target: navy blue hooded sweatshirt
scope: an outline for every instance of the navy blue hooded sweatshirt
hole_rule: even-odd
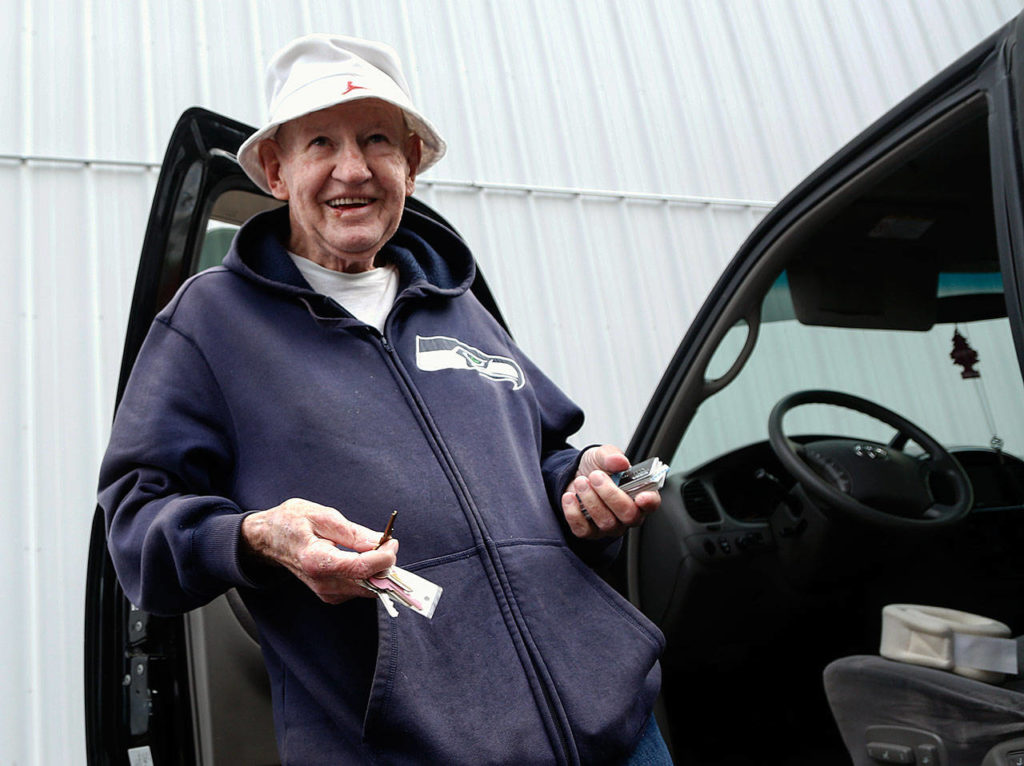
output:
[[[527,359],[468,289],[474,274],[473,260],[461,239],[445,227],[410,210],[381,255],[400,269],[400,288],[382,335],[309,287],[287,255],[288,221],[285,209],[257,215],[240,230],[223,265],[191,278],[155,320],[119,407],[100,477],[100,502],[105,510],[112,557],[128,599],[146,611],[181,614],[236,586],[257,623],[271,683],[279,751],[285,764],[394,763],[617,763],[628,755],[649,715],[660,681],[661,632],[582,562],[569,543],[558,497],[574,475],[580,455],[566,440],[582,424],[582,413]],[[399,563],[445,588],[432,620],[406,610],[391,619],[375,599],[327,605],[283,569],[254,567],[239,555],[240,524],[246,512],[275,506],[293,496],[337,508],[351,520],[379,530],[392,509],[399,509]]]

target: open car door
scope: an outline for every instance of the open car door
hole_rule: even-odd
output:
[[[96,508],[90,543],[85,621],[85,704],[88,764],[157,764],[277,764],[269,689],[254,625],[234,592],[184,616],[163,617],[145,613],[128,602],[119,585],[107,550],[105,522],[101,510]],[[253,214],[283,204],[260,191],[245,175],[235,159],[237,149],[254,128],[195,107],[183,113],[170,138],[154,196],[141,256],[124,348],[116,401],[120,400],[137,355],[154,317],[189,276],[221,262],[238,227]],[[508,329],[479,270],[472,290],[502,325]],[[452,228],[440,215],[414,197],[406,205]]]
[[[1024,634],[1024,571],[1019,546],[1024,534],[1024,387],[1022,383],[1024,224],[1021,103],[1024,92],[1024,25],[1018,17],[892,109],[803,182],[761,221],[722,276],[680,345],[631,442],[630,457],[659,456],[671,466],[660,510],[628,535],[629,596],[666,634],[660,721],[681,764],[716,764],[905,763],[976,764],[1010,734],[1024,735],[1024,691],[1003,707],[1006,717],[984,734],[985,700],[959,709],[941,707],[942,670],[929,692],[910,698],[897,661],[890,681],[861,697],[842,690],[827,700],[822,675],[829,662],[856,655],[878,657],[883,605],[902,602],[957,609],[1005,622],[1017,636]],[[978,725],[974,759],[958,760]]]

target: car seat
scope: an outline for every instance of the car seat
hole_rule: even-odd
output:
[[[1016,676],[1021,640],[1009,638],[1009,627],[992,620],[953,610],[912,605],[888,605],[884,610],[880,656],[864,655],[845,657],[831,662],[824,671],[824,685],[831,711],[855,766],[902,763],[924,766],[1024,766],[1024,678]]]

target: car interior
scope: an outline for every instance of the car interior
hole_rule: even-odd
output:
[[[934,605],[992,617],[1023,633],[1024,478],[1024,388],[1004,296],[1004,259],[997,243],[986,97],[976,95],[893,147],[785,227],[729,291],[694,359],[661,406],[649,445],[671,467],[660,510],[627,538],[627,594],[667,635],[658,718],[678,764],[791,764],[878,763],[867,751],[882,725],[928,733],[938,741],[934,764],[979,764],[987,751],[1024,734],[1024,701],[984,732],[955,725],[968,680],[945,671],[878,659],[882,607],[893,602]],[[277,764],[268,687],[254,624],[231,592],[185,617],[193,732],[203,764]],[[230,187],[214,200],[195,271],[220,263],[236,228],[248,217],[279,202]],[[945,717],[926,711],[912,721],[881,713],[927,669],[930,687],[952,690]],[[998,685],[970,680],[976,695],[1019,695],[1011,681]],[[827,693],[822,673],[835,662],[862,662],[882,660],[884,672],[861,665],[837,665]]]
[[[657,423],[652,449],[672,464],[661,507],[629,541],[630,596],[667,634],[661,718],[679,763],[763,764],[916,762],[978,765],[990,749],[1024,733],[1024,694],[949,673],[878,657],[883,606],[898,603],[941,606],[1000,620],[1017,636],[1024,630],[1023,565],[1018,554],[1024,533],[1024,447],[1018,441],[1024,414],[1024,390],[1005,302],[996,232],[986,99],[976,95],[896,146],[818,203],[770,244],[733,293]],[[1010,693],[1019,701],[982,720],[951,700],[939,707],[919,704],[944,689],[974,684],[974,699]],[[915,741],[871,726],[895,724],[922,734]],[[912,692],[910,677],[926,669],[933,677]],[[865,662],[887,668],[867,684]],[[821,674],[838,661],[827,692]],[[893,742],[885,752],[867,746]]]

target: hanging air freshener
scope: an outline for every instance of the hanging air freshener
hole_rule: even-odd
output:
[[[964,367],[961,376],[965,379],[977,379],[977,388],[980,404],[987,424],[992,435],[990,442],[991,448],[997,452],[1001,452],[1005,442],[996,434],[995,421],[981,377],[980,372],[973,368],[979,363],[979,355],[970,345],[966,337],[962,335],[956,326],[952,340],[953,348],[950,354],[954,364]]]
[[[961,375],[964,379],[980,377],[980,373],[972,368],[978,363],[979,359],[978,353],[970,346],[966,338],[960,334],[959,330],[955,329],[952,341],[953,343],[953,349],[950,354],[954,364],[962,366],[964,368]]]

